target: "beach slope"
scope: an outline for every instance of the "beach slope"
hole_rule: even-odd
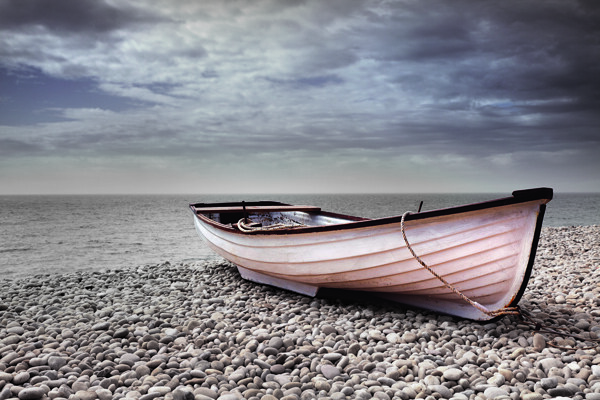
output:
[[[600,346],[595,340],[600,334],[600,226],[543,228],[533,275],[519,305],[543,325],[565,327],[564,336],[536,332],[532,326],[513,316],[484,324],[402,306],[367,297],[358,299],[332,297],[311,298],[242,280],[234,267],[224,261],[174,265],[169,263],[100,272],[34,276],[18,280],[0,281],[0,399],[116,399],[120,398],[159,399],[309,399],[313,398],[404,399],[418,398],[467,399],[508,398],[532,400],[555,397],[600,399]]]

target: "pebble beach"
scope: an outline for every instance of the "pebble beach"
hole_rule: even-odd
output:
[[[506,316],[494,322],[480,323],[389,303],[375,298],[328,293],[312,298],[242,280],[234,266],[224,261],[150,265],[100,272],[82,272],[0,280],[0,399],[101,399],[181,400],[240,399],[286,400],[309,399],[518,399],[529,400],[566,398],[600,400],[600,255],[600,226],[543,227],[532,278],[519,305],[539,323],[537,327],[516,316]],[[563,328],[560,335],[535,329],[544,326]]]

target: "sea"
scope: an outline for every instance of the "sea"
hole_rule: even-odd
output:
[[[189,204],[201,202],[272,200],[293,204],[314,205],[328,211],[371,218],[400,215],[406,211],[417,211],[422,200],[424,211],[504,197],[508,194],[295,194],[273,195],[23,195],[0,195],[0,280],[17,280],[40,274],[52,275],[82,271],[93,272],[166,263],[192,263],[219,259],[201,240],[195,231]],[[548,205],[543,226],[565,226],[600,225],[600,193],[555,193],[554,198]]]

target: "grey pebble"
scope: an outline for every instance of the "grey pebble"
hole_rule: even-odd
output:
[[[536,351],[540,351],[546,348],[546,340],[545,336],[539,333],[536,333],[533,337],[533,346]]]
[[[83,390],[81,391],[77,391],[75,394],[75,398],[79,399],[80,400],[93,400],[97,399],[97,393],[94,391]]]
[[[23,371],[18,373],[13,377],[13,379],[12,380],[15,385],[21,385],[26,382],[29,381],[30,377],[30,375],[27,371]]]
[[[322,380],[317,380],[314,384],[315,389],[318,391],[322,391],[329,392],[330,389],[331,391],[331,385],[328,381]]]
[[[508,396],[509,395],[507,391],[503,389],[496,387],[490,387],[486,389],[485,388],[484,395],[487,399],[495,399]]]
[[[555,377],[551,377],[549,378],[545,378],[541,379],[540,384],[541,387],[545,390],[551,389],[557,387],[558,383],[558,379]]]
[[[46,392],[42,388],[38,387],[28,387],[30,388],[25,388],[18,392],[18,398],[21,400],[35,400],[40,399],[45,396]]]
[[[417,336],[415,333],[411,332],[406,332],[401,336],[402,340],[406,343],[412,343],[416,341],[417,337]]]
[[[99,322],[92,326],[92,330],[96,331],[101,330],[105,331],[109,329],[110,327],[110,323],[108,322]]]
[[[547,390],[548,394],[554,397],[570,397],[572,396],[578,391],[576,387],[560,386],[559,387],[553,388]]]
[[[276,337],[272,337],[269,341],[268,346],[277,349],[281,349],[279,348],[283,347],[283,342],[282,338],[275,336]]]
[[[328,379],[332,379],[340,375],[340,372],[338,368],[334,366],[326,364],[327,365],[322,365],[321,369],[321,373]]]
[[[14,326],[16,327],[11,327],[6,329],[7,334],[23,335],[25,331],[21,326]]]
[[[530,392],[532,393],[522,393],[521,396],[521,400],[541,400],[543,399],[543,395],[540,393],[534,392]]]
[[[458,381],[464,376],[464,372],[462,370],[455,368],[449,368],[443,372],[443,376],[446,380],[459,382]]]
[[[0,381],[9,382],[13,379],[13,375],[12,374],[1,371],[0,372]]]
[[[218,398],[218,400],[238,400],[243,399],[243,396],[241,394],[235,393],[228,393],[226,394],[220,395]]]
[[[47,363],[50,368],[57,371],[67,364],[67,360],[65,358],[58,356],[50,356]]]
[[[196,394],[215,399],[219,396],[218,392],[212,389],[203,387],[201,387],[195,390],[195,392]]]
[[[282,374],[284,371],[285,373],[285,368],[283,365],[279,364],[276,364],[270,367],[270,371],[274,374]]]
[[[452,397],[453,393],[450,389],[445,386],[441,385],[432,385],[428,387],[432,393],[436,393],[440,395],[442,398],[449,399]]]
[[[156,392],[151,392],[141,395],[139,398],[139,400],[152,400],[162,396],[160,393]]]
[[[565,365],[564,364],[561,359],[553,358],[546,358],[539,361],[540,365],[545,373],[549,372],[551,368],[561,368]]]

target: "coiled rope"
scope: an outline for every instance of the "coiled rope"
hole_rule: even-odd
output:
[[[274,224],[265,226],[259,225],[261,226],[251,226],[255,223],[248,219],[249,223],[245,222],[246,218],[243,218],[238,221],[237,226],[240,231],[245,233],[259,231],[265,231],[287,229],[291,229],[306,226],[301,224],[297,223],[297,225],[291,225],[279,223],[280,224]]]
[[[520,315],[520,310],[516,307],[506,307],[502,309],[491,311],[484,306],[468,297],[438,274],[419,257],[412,248],[407,238],[405,230],[405,217],[411,213],[409,210],[402,215],[401,222],[401,230],[405,244],[417,262],[418,262],[450,290],[462,299],[486,315],[493,317],[504,315]]]

